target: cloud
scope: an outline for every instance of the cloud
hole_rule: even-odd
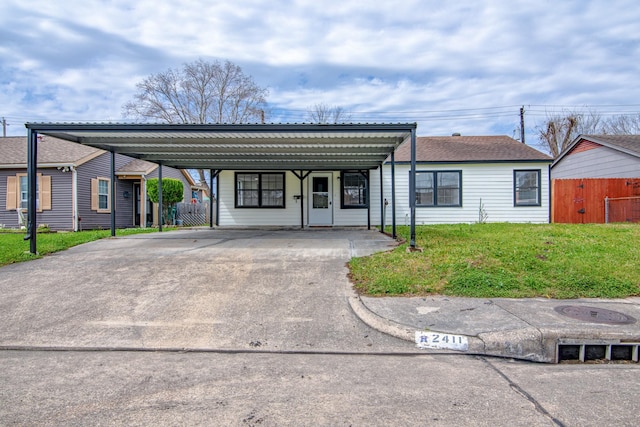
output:
[[[519,121],[519,105],[632,105],[640,95],[638,84],[640,45],[640,10],[633,1],[562,1],[493,0],[488,2],[419,0],[398,2],[330,1],[325,2],[240,0],[232,2],[174,2],[107,0],[98,2],[70,0],[64,2],[4,0],[0,6],[0,102],[16,130],[26,120],[121,120],[121,106],[135,93],[135,84],[145,77],[202,58],[208,60],[227,59],[239,65],[261,85],[269,88],[272,119],[302,121],[307,108],[320,102],[352,110],[354,119],[365,121],[418,121],[420,134],[512,132]]]

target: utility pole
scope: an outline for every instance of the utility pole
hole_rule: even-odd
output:
[[[520,109],[520,125],[521,137],[521,141],[524,145],[525,141],[525,137],[524,118],[524,107],[523,105]]]
[[[6,137],[6,128],[7,126],[6,119],[4,116],[2,119],[3,136],[4,137]]]

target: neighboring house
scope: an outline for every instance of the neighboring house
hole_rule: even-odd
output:
[[[37,205],[37,224],[46,224],[53,230],[72,230],[109,228],[111,223],[111,182],[110,153],[99,149],[48,136],[40,136],[38,140]],[[152,225],[157,213],[146,196],[146,179],[157,178],[159,169],[157,164],[117,154],[115,158],[116,178],[116,228]],[[6,227],[18,227],[23,225],[27,203],[27,137],[2,137],[0,141],[0,224]],[[199,189],[186,171],[163,166],[163,178],[178,178],[184,183],[185,201],[192,200],[192,190],[197,193]]]
[[[548,223],[550,219],[549,168],[552,160],[549,156],[507,136],[465,136],[455,135],[440,137],[418,137],[416,141],[416,224],[491,222],[519,222]],[[409,196],[410,145],[402,144],[395,153],[396,199],[396,221],[400,224],[407,224],[410,219]],[[385,195],[390,194],[390,160],[384,166]],[[388,225],[392,218],[389,205],[384,222]]]
[[[640,135],[579,135],[566,150],[561,153],[551,166],[553,202],[553,221],[565,223],[598,223],[626,221],[631,222],[640,221]],[[608,207],[605,199],[609,200]]]
[[[448,137],[417,137],[416,142],[416,195],[417,201],[416,224],[491,222],[523,222],[546,223],[550,222],[549,189],[549,166],[552,161],[550,157],[507,136],[452,136]],[[289,171],[229,171],[220,172],[219,226],[247,226],[264,225],[293,226],[300,222],[300,200],[299,179]],[[381,223],[380,168],[368,171],[349,170],[313,171],[305,181],[303,198],[307,226],[358,226]],[[410,142],[406,141],[395,152],[396,210],[397,225],[408,225],[410,220],[409,192]],[[391,177],[391,163],[389,158],[383,167],[384,198],[389,202],[385,210],[385,225],[392,224]],[[369,203],[366,197],[370,198],[370,219],[367,210]]]

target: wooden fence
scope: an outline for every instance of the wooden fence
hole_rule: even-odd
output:
[[[640,196],[640,179],[611,178],[603,179],[590,178],[586,179],[553,179],[552,184],[552,222],[559,223],[606,223],[605,208],[605,198],[623,198]],[[640,222],[640,211],[635,210],[623,220],[625,221]]]

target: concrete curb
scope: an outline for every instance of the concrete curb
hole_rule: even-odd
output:
[[[467,351],[447,350],[458,354],[493,356],[518,359],[537,362],[556,363],[556,345],[557,337],[552,334],[548,337],[541,331],[532,327],[524,329],[486,333],[475,336],[462,335],[468,339],[469,347]],[[379,331],[403,340],[416,343],[416,332],[421,332],[414,328],[400,324],[380,316],[369,309],[359,296],[348,296],[349,305],[358,318],[370,327]],[[448,333],[443,331],[429,331],[434,332]]]

